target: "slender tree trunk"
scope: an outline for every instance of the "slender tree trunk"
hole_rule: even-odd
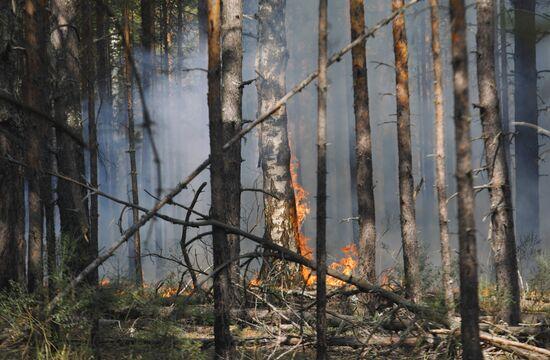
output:
[[[464,359],[482,359],[479,335],[479,311],[478,288],[476,242],[474,213],[475,205],[473,189],[471,142],[470,135],[470,124],[468,70],[468,55],[466,41],[466,24],[464,0],[451,0],[450,5],[454,99],[454,111],[456,154],[456,174],[458,194],[459,259],[461,332]]]
[[[398,151],[398,172],[399,180],[401,235],[402,233],[405,284],[408,297],[414,301],[421,301],[421,286],[419,256],[419,248],[417,236],[414,193],[414,182],[412,172],[412,157],[410,120],[408,58],[408,48],[405,25],[405,17],[402,12],[393,22],[393,30],[396,76],[397,133]],[[393,12],[404,6],[403,0],[392,0],[392,6]]]
[[[75,0],[52,0],[52,10],[57,22],[52,37],[53,47],[56,52],[56,77],[58,84],[54,96],[54,104],[55,116],[58,121],[65,122],[77,135],[82,133],[80,78],[79,51],[79,38],[75,27],[77,11]],[[89,236],[88,210],[84,199],[86,192],[81,187],[61,180],[57,186],[61,231],[61,242],[65,256],[63,260],[70,275],[75,275],[79,273],[88,265],[90,256],[83,253],[88,250]],[[58,131],[56,135],[59,172],[75,179],[82,179],[85,173],[84,156],[81,148],[72,139],[62,132]]]
[[[447,189],[445,162],[445,130],[444,115],[443,92],[443,66],[441,56],[440,33],[439,6],[439,0],[430,0],[431,22],[432,35],[431,42],[433,58],[434,84],[435,126],[435,136],[436,188],[438,203],[439,228],[442,275],[442,282],[447,312],[449,317],[453,314],[454,308],[451,250],[449,238],[447,199],[446,187]]]
[[[125,55],[124,60],[124,69],[125,89],[127,112],[128,138],[128,151],[130,162],[131,194],[133,205],[139,205],[138,175],[136,157],[136,144],[133,105],[132,66],[130,62],[131,52],[131,38],[129,5],[126,0],[123,10],[123,31],[124,51]],[[141,241],[139,230],[133,237],[133,253],[130,260],[133,264],[134,274],[129,274],[139,288],[143,283],[143,275],[141,263]],[[139,220],[139,212],[137,208],[132,208],[132,220],[135,225]]]
[[[221,98],[221,0],[208,0],[208,97],[211,162],[210,166],[211,184],[211,216],[215,219],[225,222],[226,208],[226,197],[224,183],[224,173],[223,130]],[[231,359],[233,347],[232,337],[229,329],[231,296],[230,269],[225,266],[214,275],[214,318],[215,358],[220,359]],[[229,259],[230,253],[227,235],[224,229],[217,227],[213,227],[213,256],[214,268],[217,269]]]
[[[208,39],[208,17],[207,4],[208,0],[204,1],[198,1],[197,9],[198,13],[197,20],[198,25],[199,41],[198,47],[199,49],[199,55],[206,55],[207,51]]]
[[[154,0],[141,0],[141,44],[143,48],[143,55],[142,59],[143,63],[142,70],[142,77],[143,87],[146,91],[150,89],[154,75],[154,19],[155,15]]]
[[[290,165],[291,155],[288,137],[286,108],[283,107],[260,126],[260,158],[263,174],[263,190],[277,197],[264,195],[265,236],[275,243],[303,253],[303,249],[296,243],[297,233],[297,227],[296,206],[290,171]],[[285,77],[288,57],[285,26],[285,14],[286,0],[260,0],[258,4],[258,43],[256,59],[256,65],[258,76],[256,83],[258,95],[258,114],[262,114],[286,93],[286,81]],[[275,268],[273,272],[285,274],[275,279],[281,285],[287,285],[297,274],[295,265],[284,264],[279,261],[269,259],[264,262],[264,271],[271,266]]]
[[[501,119],[503,135],[504,135],[502,146],[504,147],[508,165],[510,168],[510,148],[509,131],[510,133],[509,124],[509,107],[508,72],[508,49],[506,25],[507,10],[506,9],[506,0],[500,0],[500,17],[499,15],[500,24],[499,32],[500,44],[500,101]]]
[[[328,56],[327,43],[328,19],[327,0],[319,0],[319,19],[318,30],[319,34],[318,59],[318,70],[319,68],[318,85],[317,152],[317,202],[316,225],[316,255],[317,267],[316,312],[317,352],[317,359],[327,359],[327,352],[328,348],[327,341],[326,306],[327,305],[326,290],[326,234],[327,194],[327,156],[326,152],[327,146],[327,62]]]
[[[90,185],[96,189],[98,186],[98,149],[97,130],[95,108],[95,95],[94,84],[96,76],[95,65],[95,50],[93,40],[93,34],[92,15],[94,10],[91,3],[85,0],[81,0],[80,8],[81,12],[82,33],[81,54],[80,61],[83,70],[82,75],[82,86],[86,99],[86,105],[88,125],[89,147],[89,167]],[[98,195],[93,193],[90,196],[90,225],[88,251],[90,258],[90,262],[98,256],[98,233],[99,229],[98,224],[99,217],[98,208]],[[91,284],[97,284],[98,278],[97,268],[91,275],[89,280]]]
[[[27,163],[30,167],[27,173],[28,191],[28,270],[27,285],[29,292],[33,292],[41,288],[43,280],[42,248],[44,220],[44,201],[49,197],[46,193],[47,187],[43,184],[51,178],[41,176],[39,170],[45,167],[47,155],[46,142],[48,129],[40,119],[31,117],[27,123],[27,132],[28,136],[26,152]],[[25,103],[42,111],[48,112],[48,101],[49,97],[47,76],[48,72],[46,42],[48,18],[46,11],[47,2],[43,0],[26,0],[24,4],[24,16],[26,52],[26,70],[23,82],[23,94]]]
[[[0,122],[1,126],[0,137],[0,189],[2,189],[2,198],[0,202],[0,290],[8,287],[10,281],[19,282],[20,285],[25,286],[25,225],[24,182],[21,168],[13,165],[4,159],[8,156],[17,159],[22,159],[23,145],[20,141],[25,135],[22,113],[17,109],[5,102],[0,102]],[[21,74],[24,67],[23,54],[17,51],[10,51],[10,44],[20,43],[23,32],[19,16],[21,12],[14,13],[9,2],[2,2],[0,6],[0,21],[4,26],[0,26],[0,49],[6,49],[0,59],[0,66],[3,70],[0,74],[0,88],[11,90],[14,97],[18,97],[21,89],[20,84]]]
[[[241,130],[242,116],[242,60],[243,56],[242,45],[242,0],[224,0],[222,6],[222,26],[221,33],[222,41],[221,45],[222,57],[222,105],[223,143],[227,142]],[[225,152],[224,157],[225,185],[227,210],[225,215],[227,223],[240,228],[241,190],[241,148],[240,143]],[[235,234],[227,234],[231,259],[238,257],[240,253],[240,237]],[[231,266],[230,276],[233,281],[239,281],[239,262],[235,261]]]
[[[499,317],[511,325],[517,325],[520,319],[520,301],[518,273],[510,184],[504,144],[506,140],[501,127],[495,69],[494,47],[495,49],[494,26],[495,0],[477,0],[477,65],[479,96],[479,104],[485,149],[487,171],[489,175],[491,211],[492,243],[498,288],[502,302],[499,313]]]
[[[369,105],[367,71],[366,52],[365,42],[352,49],[354,99],[356,142],[357,191],[359,223],[360,227],[359,236],[359,262],[362,267],[361,272],[366,275],[369,282],[376,283],[376,233],[374,189],[372,158],[372,143],[369,114]],[[355,39],[364,32],[365,24],[365,13],[363,0],[350,0],[351,39]]]
[[[515,25],[514,78],[515,84],[514,88],[515,122],[525,122],[538,125],[537,98],[536,38],[535,20],[536,0],[513,0]],[[539,146],[537,130],[527,127],[517,127],[515,138],[515,158],[516,234],[520,241],[529,236],[539,237],[539,171],[538,167],[539,155]]]

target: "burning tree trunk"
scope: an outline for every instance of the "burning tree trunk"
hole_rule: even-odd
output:
[[[53,46],[56,51],[56,72],[57,86],[54,96],[54,103],[55,117],[59,122],[64,122],[77,134],[82,134],[81,104],[80,89],[80,76],[78,36],[74,26],[77,14],[75,1],[53,0],[52,7],[57,22],[53,37]],[[61,230],[61,243],[66,256],[63,260],[71,276],[81,272],[89,262],[90,257],[87,253],[89,238],[88,211],[84,198],[86,193],[80,186],[60,180],[57,187]],[[59,172],[75,179],[80,179],[85,175],[84,156],[81,148],[68,135],[58,130],[56,135],[58,155],[57,161]]]
[[[139,205],[139,193],[137,175],[138,177],[136,158],[136,144],[134,122],[132,84],[131,45],[131,39],[129,19],[129,5],[126,0],[123,10],[123,19],[124,63],[124,71],[125,89],[127,112],[128,140],[128,151],[130,162],[131,189],[132,201],[133,205]],[[135,281],[136,286],[142,286],[143,282],[143,276],[141,262],[141,244],[140,233],[138,230],[133,237],[133,253],[130,254],[130,260],[133,264],[132,268],[135,272],[129,276]],[[132,208],[132,220],[135,225],[139,220],[139,210],[136,208]]]
[[[291,158],[287,128],[287,110],[283,107],[260,126],[260,160],[263,172],[263,189],[274,196],[264,195],[265,236],[280,245],[304,254],[305,246],[295,243],[294,238],[299,239],[294,192],[292,185],[290,165]],[[258,77],[256,83],[258,95],[258,114],[262,114],[286,93],[285,75],[288,56],[285,35],[285,12],[286,0],[260,0],[258,6],[258,43],[256,63]],[[296,267],[276,262],[275,273],[281,271],[286,274],[282,277],[277,278],[283,282],[294,276]],[[269,259],[267,265],[273,260]]]
[[[18,159],[22,157],[22,145],[15,139],[23,137],[24,133],[22,123],[22,117],[19,111],[5,102],[0,102],[0,123],[3,130],[0,134],[0,187],[2,191],[2,201],[0,201],[0,289],[4,289],[9,285],[9,281],[15,281],[23,285],[25,281],[25,243],[24,234],[25,225],[24,184],[23,175],[20,168],[8,163],[4,158],[8,156]],[[0,5],[0,21],[4,26],[0,27],[0,49],[5,49],[0,59],[0,66],[3,70],[0,74],[0,88],[12,90],[14,97],[21,92],[19,84],[21,69],[23,65],[23,53],[11,50],[10,43],[19,43],[22,32],[21,26],[9,3],[5,2]]]
[[[328,347],[327,342],[326,303],[327,305],[326,290],[326,267],[327,263],[326,244],[327,182],[327,156],[326,152],[327,144],[327,57],[327,35],[328,27],[327,0],[319,0],[319,20],[318,67],[319,71],[318,84],[317,151],[317,201],[316,224],[316,259],[317,263],[316,316],[317,348],[317,359],[326,359]]]
[[[479,311],[477,265],[474,211],[475,205],[473,186],[470,129],[470,122],[468,78],[468,55],[466,43],[466,25],[464,0],[451,0],[450,5],[452,48],[452,55],[454,98],[454,112],[456,155],[456,172],[458,195],[459,256],[460,280],[460,298],[461,332],[464,359],[482,359],[479,335]]]
[[[369,114],[368,80],[367,75],[366,47],[364,42],[352,49],[354,100],[356,139],[356,173],[359,226],[359,263],[362,268],[361,271],[372,284],[376,283],[376,268],[375,264],[376,246],[375,209],[372,157],[372,143]],[[364,32],[365,24],[365,13],[363,0],[350,0],[351,39],[355,39]]]
[[[500,308],[499,317],[511,325],[517,325],[520,317],[520,300],[516,251],[510,184],[504,144],[506,140],[502,131],[499,113],[499,105],[496,81],[494,50],[495,46],[494,27],[495,0],[477,0],[477,67],[479,95],[479,104],[485,149],[487,171],[490,179],[491,224],[492,234],[491,245],[493,250],[496,272],[497,284],[503,304]]]
[[[29,292],[35,291],[42,286],[43,276],[42,250],[44,215],[44,200],[49,197],[46,192],[49,188],[44,184],[51,179],[41,175],[39,170],[45,167],[48,150],[46,146],[46,136],[48,128],[39,118],[31,116],[27,124],[27,133],[29,137],[27,141],[26,157],[29,168],[27,172],[28,190],[28,272],[27,283]],[[26,55],[26,69],[23,81],[23,94],[25,103],[47,113],[49,95],[48,90],[48,71],[46,46],[48,17],[46,10],[47,2],[43,0],[25,0],[23,16],[25,31]]]
[[[96,189],[98,186],[98,145],[95,106],[95,99],[94,84],[96,76],[94,58],[93,30],[92,19],[93,10],[92,5],[89,1],[80,1],[82,29],[81,62],[83,71],[82,82],[84,92],[87,99],[86,106],[88,121],[89,151],[89,167],[90,185]],[[92,260],[97,257],[98,253],[98,195],[93,192],[90,196],[90,229],[89,248],[88,252]],[[98,274],[97,270],[92,273],[90,280],[92,284],[98,282]]]
[[[223,143],[227,142],[241,130],[242,116],[242,0],[224,0],[222,7],[222,29],[221,60],[223,65],[221,74],[223,87],[222,92],[222,103]],[[239,142],[224,153],[224,173],[226,197],[226,220],[229,225],[240,227],[241,191],[241,147]],[[240,251],[240,237],[235,234],[227,234],[231,259],[238,258]],[[239,281],[239,261],[232,263],[230,275],[233,281]]]
[[[451,251],[449,239],[446,185],[445,158],[445,134],[443,94],[443,81],[440,37],[439,0],[430,0],[432,38],[431,40],[433,59],[434,83],[435,127],[435,137],[436,187],[438,202],[438,212],[439,220],[442,281],[445,300],[445,304],[449,316],[452,315],[454,308],[453,286],[451,256]]]
[[[224,138],[222,117],[221,94],[221,0],[208,0],[208,98],[211,159],[210,169],[211,183],[211,215],[214,219],[225,222],[226,206],[226,198],[224,182],[224,159],[223,142]],[[213,279],[214,297],[214,318],[215,356],[219,359],[231,359],[233,347],[231,335],[229,328],[230,316],[231,290],[230,271],[227,266],[223,266],[220,270],[216,272]],[[213,227],[213,256],[214,268],[217,269],[228,260],[230,254],[226,231],[218,227]]]
[[[514,7],[515,40],[514,63],[515,88],[514,98],[516,122],[523,122],[538,125],[537,97],[536,41],[535,17],[536,0],[512,0]],[[517,127],[515,138],[515,161],[516,167],[515,171],[516,207],[516,232],[519,239],[530,236],[539,237],[539,171],[538,167],[539,155],[538,133],[535,129],[528,127]]]
[[[412,155],[411,144],[408,66],[408,47],[405,26],[405,17],[403,12],[393,20],[393,30],[396,76],[397,133],[398,151],[398,172],[399,180],[401,235],[402,233],[405,284],[408,297],[415,301],[419,301],[421,297],[421,286],[419,256],[419,249],[417,237],[414,192],[414,182],[412,172]],[[404,6],[403,0],[392,0],[392,10],[397,10]]]

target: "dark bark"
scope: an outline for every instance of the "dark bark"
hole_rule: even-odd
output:
[[[298,249],[299,253],[304,253],[304,249],[297,242],[297,228],[296,205],[290,170],[291,155],[288,137],[286,108],[282,107],[260,126],[260,158],[263,174],[263,190],[278,197],[264,196],[265,236],[274,242],[293,250]],[[278,0],[274,1],[260,0],[258,6],[258,44],[256,58],[256,65],[258,76],[256,83],[258,95],[258,114],[263,113],[286,93],[286,81],[285,77],[288,57],[285,26],[285,14],[286,0]],[[289,266],[271,258],[265,258],[263,273],[272,266],[274,273],[281,273],[285,275],[277,277],[276,281],[281,285],[293,280],[297,274],[295,265]]]
[[[409,89],[408,56],[408,48],[405,25],[405,17],[402,13],[393,20],[393,32],[395,59],[396,81],[397,129],[398,157],[398,168],[400,203],[400,216],[405,278],[405,285],[408,297],[414,301],[421,301],[421,287],[420,270],[419,247],[417,237],[414,192],[414,183],[412,171],[411,127],[410,120]],[[394,11],[404,6],[403,0],[392,0],[392,7]]]
[[[143,54],[142,77],[143,87],[146,91],[150,89],[152,84],[154,73],[154,23],[155,13],[154,0],[141,0],[141,44],[143,48]]]
[[[198,14],[197,18],[199,37],[199,45],[198,43],[199,54],[203,54],[206,55],[208,42],[208,17],[207,4],[208,0],[206,1],[198,1]]]
[[[242,61],[243,57],[242,36],[242,0],[224,0],[222,6],[221,53],[222,69],[222,105],[223,143],[227,142],[240,131],[242,122]],[[234,226],[240,226],[241,192],[241,147],[240,142],[224,153],[224,171],[226,199],[226,222]],[[238,258],[240,251],[240,236],[233,234],[227,234],[231,259]],[[239,282],[239,261],[232,263],[230,274],[231,280]]]
[[[511,325],[517,325],[520,319],[520,299],[517,262],[512,203],[508,167],[505,151],[505,144],[506,140],[501,126],[495,68],[495,39],[494,26],[495,0],[477,0],[477,71],[479,94],[479,105],[485,150],[485,158],[490,186],[489,190],[491,207],[491,245],[493,252],[499,298],[502,302],[499,311],[498,317]]]
[[[327,353],[328,349],[327,340],[327,331],[326,308],[327,304],[326,283],[326,264],[327,260],[326,245],[327,188],[327,66],[328,56],[327,43],[328,21],[328,0],[319,0],[318,49],[318,67],[319,71],[317,93],[317,106],[318,110],[317,123],[317,200],[316,223],[316,255],[317,267],[316,271],[317,277],[316,300],[316,331],[317,335],[316,356],[317,360],[327,359]]]
[[[128,139],[128,151],[130,163],[130,181],[132,204],[139,205],[138,175],[136,157],[136,137],[134,121],[134,111],[133,96],[131,54],[131,50],[132,46],[129,13],[129,4],[126,2],[123,9],[123,25],[124,57],[124,70],[125,92]],[[131,269],[135,271],[130,276],[137,286],[142,286],[143,282],[143,275],[141,263],[141,242],[140,233],[138,230],[133,237],[133,251],[130,255]],[[139,220],[139,211],[135,207],[132,211],[132,221],[135,225]]]
[[[372,158],[372,143],[370,123],[366,51],[366,44],[362,43],[352,49],[354,100],[356,139],[356,179],[357,186],[356,190],[357,196],[359,223],[359,263],[362,268],[361,271],[370,283],[376,283],[376,233],[374,188]],[[351,39],[355,39],[364,32],[365,24],[365,12],[363,0],[350,0]]]
[[[464,359],[482,359],[479,335],[479,310],[477,264],[475,225],[474,214],[475,204],[473,188],[471,144],[470,133],[470,109],[468,75],[468,55],[466,43],[466,25],[464,0],[451,0],[450,5],[454,99],[454,114],[456,153],[456,177],[458,194],[459,257],[461,334]]]
[[[224,176],[223,125],[222,121],[221,92],[221,0],[208,0],[208,97],[211,162],[210,166],[211,188],[211,208],[210,215],[215,219],[225,222],[226,206]],[[214,318],[215,358],[220,359],[232,359],[233,343],[229,328],[231,300],[230,270],[226,266],[214,275]],[[225,230],[218,227],[213,227],[213,255],[214,269],[226,263],[229,258],[229,246]]]
[[[79,38],[75,27],[77,11],[75,1],[53,0],[52,5],[52,10],[56,20],[56,26],[52,36],[53,47],[56,53],[55,76],[57,85],[54,95],[54,108],[56,120],[65,123],[74,133],[82,135],[81,105],[79,51]],[[59,182],[57,188],[61,230],[61,243],[65,257],[63,258],[64,266],[71,276],[78,275],[93,258],[87,253],[89,240],[88,210],[84,199],[85,191],[78,186],[67,182]],[[84,156],[81,148],[65,132],[57,131],[56,135],[58,168],[60,172],[74,179],[82,179],[85,173]]]
[[[536,0],[512,0],[515,12],[514,17],[515,29],[514,74],[514,93],[515,115],[514,121],[538,125],[537,96],[536,40],[535,18]],[[526,127],[516,127],[515,144],[515,187],[516,199],[515,203],[516,213],[516,234],[520,241],[529,236],[539,237],[539,144],[537,130]]]
[[[34,292],[41,288],[43,280],[42,247],[44,227],[44,201],[49,198],[48,188],[45,184],[50,178],[39,174],[38,169],[45,167],[48,151],[46,147],[47,141],[48,127],[38,117],[30,116],[26,123],[28,139],[26,143],[26,161],[29,166],[27,170],[28,195],[28,258],[27,287],[29,292]],[[26,69],[23,81],[23,97],[25,103],[44,112],[48,113],[48,70],[46,45],[48,17],[46,10],[47,2],[43,0],[25,0],[23,18],[25,31],[26,57]]]
[[[440,243],[442,278],[442,283],[447,311],[449,318],[452,314],[454,309],[454,304],[451,251],[449,237],[447,199],[446,187],[447,189],[445,162],[445,131],[444,114],[443,91],[443,66],[441,56],[440,31],[439,4],[439,0],[430,0],[432,38],[431,40],[433,60],[434,82],[435,128],[435,136],[436,188],[438,203],[438,212]]]

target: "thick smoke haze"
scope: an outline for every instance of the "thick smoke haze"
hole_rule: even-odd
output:
[[[200,50],[197,23],[190,23],[181,37],[184,59],[175,59],[175,52],[170,54],[171,73],[157,73],[151,89],[147,89],[145,97],[154,122],[153,133],[162,163],[163,194],[173,187],[194,169],[209,153],[206,65],[206,54]],[[367,41],[367,52],[371,123],[373,138],[373,158],[378,241],[377,273],[401,263],[395,110],[395,77],[391,25],[387,25]],[[416,204],[419,236],[428,264],[440,264],[436,195],[434,187],[434,116],[430,19],[428,3],[422,2],[406,12],[409,59],[414,176],[415,184],[422,182]],[[328,195],[327,244],[330,257],[337,258],[341,255],[340,248],[354,241],[355,212],[353,203],[351,174],[354,160],[354,124],[351,55],[347,54],[342,60],[329,68],[328,111]],[[312,84],[287,104],[292,154],[299,162],[299,182],[308,191],[311,210],[303,229],[314,247],[315,227],[316,159],[316,87]],[[288,90],[317,67],[317,0],[287,0],[286,22],[289,59],[286,79]],[[112,122],[100,124],[100,186],[104,191],[126,200],[130,199],[126,125],[124,104],[115,99],[116,111]],[[451,76],[448,1],[442,1],[442,45],[446,136],[448,195],[455,194],[455,166]],[[158,220],[141,229],[143,254],[160,253],[164,256],[179,258],[181,227]],[[151,207],[155,201],[145,190],[154,195],[157,187],[149,137],[139,127],[138,168],[141,206]],[[122,207],[100,199],[100,249],[108,247],[120,234],[119,225],[126,229],[131,218],[128,208],[121,217]],[[484,277],[490,274],[490,247],[488,242],[489,202],[486,189],[476,195],[476,221],[480,270]],[[348,1],[329,1],[329,53],[333,52],[350,42]],[[261,188],[261,170],[258,166],[258,131],[252,131],[243,142],[242,185],[246,188]],[[262,204],[261,193],[243,192],[242,227],[259,235],[263,234]],[[255,79],[256,24],[252,17],[244,17],[243,80]],[[469,0],[467,15],[470,82],[471,102],[477,102],[475,39],[475,9]],[[149,256],[143,256],[145,281],[155,281],[178,269],[175,263]],[[549,166],[545,160],[547,152],[546,140],[541,138],[540,185],[542,221],[550,211],[548,182]],[[479,112],[472,107],[473,168],[482,168],[484,161]],[[125,276],[128,264],[128,248],[123,246],[102,268],[102,273],[110,277]],[[366,1],[367,26],[371,26],[391,13],[391,1]],[[243,119],[250,120],[257,116],[256,88],[253,83],[243,89]],[[540,71],[547,70],[550,53],[550,39],[544,36],[537,45],[537,66]],[[209,180],[209,172],[205,172],[174,200],[188,206],[200,184]],[[550,73],[541,72],[539,79],[540,108],[546,108],[550,92]],[[205,246],[198,242],[191,247],[191,255],[205,271],[211,262]],[[457,251],[456,199],[449,201],[452,248]],[[195,209],[208,215],[211,191],[207,185]],[[541,221],[541,248],[548,250],[550,223]],[[178,218],[185,218],[185,210],[176,206],[167,206],[160,212]],[[550,129],[550,110],[539,112],[539,125]],[[513,36],[508,35],[509,73],[513,68]],[[487,184],[487,176],[482,172],[475,172],[474,185]],[[258,1],[245,1],[245,13],[253,16]],[[510,119],[513,119],[513,76],[510,77]],[[188,239],[198,233],[210,229],[189,229]],[[136,114],[140,114],[141,101],[135,93]],[[549,4],[539,1],[541,13],[548,12]],[[254,244],[244,241],[243,251],[253,248]],[[142,67],[139,49],[133,53]],[[115,84],[114,96],[121,91],[120,84]]]

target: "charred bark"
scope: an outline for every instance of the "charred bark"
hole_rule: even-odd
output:
[[[491,245],[493,251],[499,297],[503,302],[500,307],[499,318],[511,325],[517,325],[520,319],[520,300],[517,262],[512,203],[508,166],[506,159],[505,146],[506,139],[501,126],[495,68],[495,47],[494,26],[495,0],[477,0],[477,71],[479,94],[479,106],[482,126],[485,151],[485,160],[490,183],[491,225],[492,232]]]
[[[514,87],[515,121],[538,125],[537,96],[536,40],[535,18],[536,0],[512,0],[515,12],[514,17],[515,29],[514,74]],[[515,144],[515,153],[516,233],[519,240],[530,236],[539,237],[539,171],[538,167],[539,155],[539,144],[537,130],[527,127],[516,127]]]
[[[126,2],[123,9],[123,25],[124,57],[124,75],[128,133],[128,151],[130,163],[130,176],[132,204],[139,205],[138,175],[136,157],[136,137],[134,119],[134,111],[133,96],[131,54],[131,33],[129,21],[129,4]],[[142,286],[143,282],[143,275],[141,263],[141,242],[140,233],[138,230],[133,237],[133,251],[130,255],[131,269],[135,270],[130,276],[138,287]],[[139,210],[133,207],[132,212],[132,221],[135,225],[139,220]]]
[[[240,131],[242,122],[242,61],[243,57],[242,36],[242,0],[224,0],[222,6],[221,51],[222,71],[221,75],[222,87],[221,107],[222,111],[223,135],[223,143],[227,142]],[[234,226],[240,226],[241,192],[241,148],[240,142],[224,153],[224,171],[226,199],[226,222]],[[227,239],[229,243],[230,259],[236,259],[240,254],[240,237],[235,234],[228,234]],[[239,262],[237,261],[231,265],[230,276],[233,282],[239,280]]]
[[[405,25],[405,17],[402,13],[393,20],[393,32],[395,59],[396,81],[397,129],[398,155],[398,168],[400,203],[400,217],[405,277],[405,284],[408,297],[414,301],[421,301],[421,286],[419,256],[419,247],[417,237],[414,192],[414,182],[412,172],[412,160],[409,94],[408,48]],[[394,12],[404,6],[403,0],[392,0],[392,8]]]
[[[361,271],[372,284],[376,283],[376,233],[374,187],[372,159],[372,143],[369,112],[369,104],[366,49],[365,42],[352,49],[352,55],[354,98],[356,150],[356,187],[359,222],[359,263],[362,268]],[[365,24],[365,12],[363,0],[350,0],[351,39],[355,39],[364,32]]]
[[[447,199],[446,186],[447,188],[445,165],[445,132],[444,115],[443,92],[443,66],[441,56],[440,31],[439,4],[439,0],[430,0],[431,22],[432,36],[431,41],[433,60],[434,84],[433,90],[434,94],[435,116],[435,136],[436,188],[438,203],[438,211],[440,244],[442,275],[442,282],[446,307],[448,316],[451,316],[454,310],[454,305],[451,252],[449,237]]]
[[[473,187],[470,124],[468,72],[468,55],[466,41],[466,13],[464,0],[451,0],[450,7],[452,45],[452,57],[454,96],[454,112],[456,155],[456,174],[458,194],[459,259],[461,332],[464,359],[482,359],[479,335],[479,311],[478,288],[476,242],[474,213],[475,205]]]
[[[316,330],[317,334],[316,357],[318,360],[327,359],[327,331],[326,308],[327,303],[326,284],[326,277],[327,273],[326,264],[327,260],[326,245],[327,183],[327,70],[328,56],[327,43],[328,21],[328,0],[319,0],[318,51],[318,65],[319,73],[318,80],[317,105],[318,109],[317,124],[317,200],[316,223],[316,255],[317,267],[316,271],[317,277],[316,300]]]
[[[223,142],[224,136],[223,131],[221,95],[222,86],[221,75],[221,0],[208,0],[208,97],[211,161],[210,166],[211,188],[211,207],[210,216],[220,221],[225,221],[226,205],[224,178],[224,157]],[[214,318],[215,358],[220,359],[232,359],[233,343],[229,328],[231,300],[231,292],[230,271],[226,265],[220,270],[213,277],[214,299]],[[230,251],[226,233],[223,228],[213,227],[213,257],[214,269],[226,263],[229,258]]]
[[[263,191],[277,196],[264,196],[265,236],[278,244],[303,253],[296,242],[297,234],[297,227],[296,206],[290,170],[291,155],[288,137],[286,108],[282,107],[260,126],[260,158],[263,174]],[[258,44],[256,62],[258,77],[256,84],[258,95],[258,114],[262,114],[286,93],[286,82],[285,78],[288,55],[286,43],[285,18],[286,0],[278,0],[272,1],[260,0],[258,6]],[[272,262],[271,258],[265,260],[264,268],[273,266],[275,274],[281,272],[285,276],[278,277],[277,281],[284,284],[296,276],[295,266],[282,265],[279,261]]]

